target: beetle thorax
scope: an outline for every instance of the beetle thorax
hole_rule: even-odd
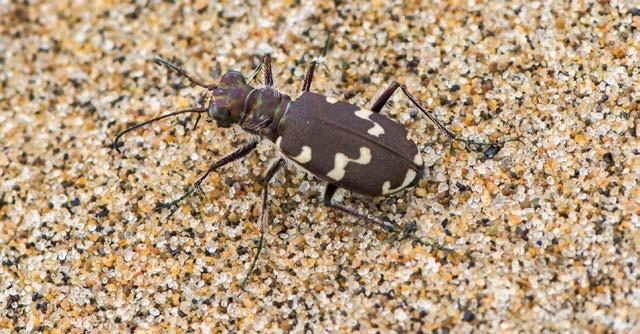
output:
[[[246,98],[245,113],[241,126],[244,129],[249,132],[254,133],[271,140],[275,140],[278,127],[281,119],[288,109],[291,102],[290,97],[281,93],[270,87],[255,88],[250,92]]]

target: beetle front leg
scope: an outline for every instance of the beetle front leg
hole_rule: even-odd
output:
[[[260,64],[258,66],[249,77],[247,81],[251,81],[255,79],[259,73],[263,66],[265,67],[264,84],[269,87],[273,86],[273,80],[271,64],[271,59],[270,54],[267,54],[262,57]]]
[[[199,189],[202,183],[209,175],[209,174],[217,169],[226,165],[234,161],[242,158],[249,154],[258,144],[260,140],[253,139],[248,143],[244,145],[244,146],[211,164],[207,171],[201,176],[197,180],[192,187],[181,196],[175,200],[167,203],[162,203],[157,205],[156,210],[157,211],[173,206],[176,206],[176,207],[172,213],[177,210],[177,204],[184,199],[190,196],[197,189]]]
[[[323,201],[326,206],[364,220],[366,223],[376,225],[384,229],[389,232],[399,232],[400,228],[394,223],[379,220],[371,218],[359,213],[355,210],[341,205],[333,203],[332,199],[334,195],[338,188],[335,184],[328,184],[324,191]]]
[[[267,213],[269,203],[268,198],[268,188],[270,180],[274,177],[277,172],[284,166],[285,161],[282,157],[270,167],[265,176],[262,180],[263,185],[262,198],[262,208],[260,218],[260,235],[258,241],[257,250],[255,255],[252,261],[250,268],[245,277],[241,283],[241,287],[244,288],[245,284],[255,268],[258,259],[262,249],[263,245],[264,236],[266,232],[267,222],[268,218]]]
[[[198,104],[201,108],[205,109],[205,102],[207,95],[208,91],[202,94],[199,100]],[[203,114],[199,113],[193,127],[192,131],[195,131],[198,125],[202,115]]]

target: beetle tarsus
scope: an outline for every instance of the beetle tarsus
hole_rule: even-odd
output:
[[[464,143],[466,149],[470,150],[483,153],[489,158],[494,157],[502,148],[506,143],[514,141],[522,142],[519,135],[518,136],[504,140],[489,142],[477,141],[469,139],[458,138],[457,135],[450,139],[453,141],[459,141]],[[483,147],[487,149],[483,151]]]
[[[431,247],[445,252],[449,252],[453,251],[453,249],[437,244],[432,243],[428,240],[429,239],[416,237],[414,235],[413,241],[414,241],[426,247]]]
[[[122,142],[113,141],[112,143],[107,144],[103,144],[102,148],[108,148],[106,149],[114,150],[118,153],[121,154],[120,147],[124,145],[123,144]]]
[[[401,228],[400,227],[397,223],[390,221],[381,221],[379,224],[384,230],[390,233],[396,233],[401,232]],[[375,223],[376,222],[375,219],[369,219]]]
[[[170,202],[160,203],[156,206],[155,211],[160,211],[164,209],[169,208],[173,206],[178,207],[178,203],[180,202],[191,195],[194,191],[194,187],[190,189],[178,198],[177,199]]]
[[[185,193],[175,200],[170,202],[160,204],[156,206],[156,211],[160,211],[163,209],[168,208],[172,206],[177,206],[179,202],[190,196],[195,190],[199,188],[204,181],[210,174],[218,168],[222,167],[229,163],[244,157],[252,151],[257,145],[260,142],[254,138],[251,141],[242,147],[218,160],[212,163],[204,174],[198,178],[191,188],[185,192]]]
[[[240,285],[243,290],[250,276],[253,272],[256,266],[257,262],[258,259],[262,249],[264,237],[265,236],[261,233],[258,240],[256,255],[254,257],[251,264],[250,268],[245,275]]]

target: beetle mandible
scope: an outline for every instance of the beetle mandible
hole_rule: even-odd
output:
[[[208,106],[203,96],[199,106],[166,114],[132,126],[121,132],[115,137],[112,147],[119,151],[119,139],[126,133],[161,119],[185,113],[197,113],[196,128],[202,114],[207,113],[222,129],[237,125],[254,136],[241,147],[211,164],[208,169],[184,194],[173,201],[158,205],[157,209],[176,207],[178,203],[192,194],[212,172],[234,161],[242,159],[255,149],[262,138],[272,142],[282,155],[268,169],[263,179],[262,202],[258,247],[250,269],[243,281],[243,286],[255,266],[261,250],[266,228],[269,182],[285,164],[285,158],[327,183],[322,200],[326,206],[361,219],[367,223],[379,226],[387,231],[400,232],[399,226],[394,223],[370,217],[333,201],[334,193],[340,188],[368,196],[386,196],[417,184],[424,172],[425,167],[418,147],[407,135],[407,129],[379,112],[398,89],[425,115],[452,140],[464,142],[467,147],[474,145],[488,145],[494,150],[509,140],[494,142],[482,142],[459,138],[423,107],[404,85],[395,81],[385,89],[368,110],[310,90],[316,65],[324,58],[312,60],[306,73],[301,94],[295,99],[274,89],[270,57],[267,53],[248,79],[253,80],[264,68],[264,87],[252,87],[240,72],[230,70],[221,77],[219,84],[206,84],[193,77],[177,66],[161,58],[154,58],[155,62],[168,68],[188,80],[192,85],[204,88],[209,96]]]

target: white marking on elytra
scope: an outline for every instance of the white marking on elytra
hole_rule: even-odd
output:
[[[312,160],[312,152],[311,148],[307,146],[303,146],[300,154],[291,158],[293,159],[299,163],[304,164]]]
[[[281,148],[280,146],[282,138],[282,136],[280,136],[276,139],[275,143],[276,147]]]
[[[338,102],[339,101],[335,98],[331,97],[326,97],[326,101],[331,104],[334,104]]]
[[[385,133],[384,129],[377,123],[369,118],[372,113],[373,115],[373,112],[369,110],[364,109],[360,109],[355,112],[356,116],[363,119],[367,120],[373,123],[375,125],[367,131],[369,134],[378,137],[383,134]]]
[[[420,152],[418,152],[415,157],[414,156],[413,162],[418,165],[422,165],[423,164],[423,160]]]
[[[383,183],[382,190],[382,194],[384,195],[396,192],[408,186],[415,178],[417,174],[413,169],[408,169],[403,182],[399,187],[391,189],[391,185],[390,181],[386,181]]]
[[[326,175],[336,181],[340,181],[344,177],[345,173],[345,169],[349,162],[357,163],[362,165],[366,165],[370,163],[372,157],[370,148],[364,147],[360,147],[360,156],[356,159],[351,159],[342,153],[337,153],[334,158],[334,166],[332,170]]]

